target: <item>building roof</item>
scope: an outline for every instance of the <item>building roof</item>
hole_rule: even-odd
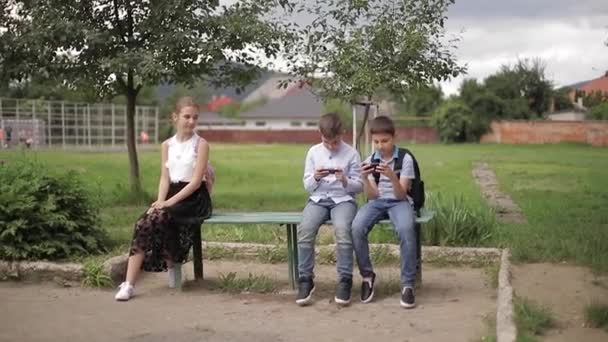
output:
[[[584,91],[588,93],[601,92],[608,95],[608,71],[604,75],[598,78],[586,81],[573,84],[566,87],[567,88],[575,89]]]
[[[324,111],[324,106],[322,100],[315,95],[307,88],[302,88],[298,91],[294,91],[292,94],[281,97],[277,99],[271,100],[264,105],[253,109],[251,111],[240,114],[240,118],[245,119],[312,119],[318,119]]]
[[[285,75],[276,73],[272,75],[268,75],[268,77],[264,79],[260,79],[258,83],[257,82],[258,87],[251,91],[243,100],[243,102],[251,102],[255,101],[266,98],[264,99],[272,100],[280,98],[287,95],[290,91],[291,87],[284,88],[280,86],[281,81],[285,80],[288,77]]]
[[[576,89],[581,90],[589,94],[599,92],[603,94],[604,96],[608,96],[608,72],[603,76],[588,82]]]
[[[240,122],[241,120],[234,119],[225,117],[220,115],[220,114],[213,112],[200,112],[197,124],[200,125],[206,125],[223,124]]]

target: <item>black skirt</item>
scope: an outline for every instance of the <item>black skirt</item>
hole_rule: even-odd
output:
[[[154,211],[148,215],[147,210],[140,217],[136,223],[130,251],[130,256],[143,251],[144,255],[143,270],[153,272],[165,271],[167,267],[166,260],[170,260],[174,263],[182,263],[186,261],[193,241],[193,229],[199,229],[204,220],[212,215],[212,202],[204,182],[198,189],[189,196],[173,206]],[[171,198],[189,183],[183,182],[170,184],[167,199]]]

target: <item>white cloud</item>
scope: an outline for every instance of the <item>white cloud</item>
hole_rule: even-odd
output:
[[[547,76],[558,86],[565,85],[598,77],[608,70],[608,47],[604,45],[608,34],[608,29],[605,25],[608,21],[608,13],[600,15],[550,18],[516,17],[486,17],[474,21],[472,17],[448,19],[448,32],[455,34],[463,30],[456,54],[460,62],[468,64],[468,75],[441,84],[446,94],[454,94],[463,78],[473,78],[482,79],[497,71],[501,65],[514,63],[519,58],[530,58],[541,57],[547,64]]]

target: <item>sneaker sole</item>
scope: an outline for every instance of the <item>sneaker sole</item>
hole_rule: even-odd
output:
[[[313,287],[307,297],[302,299],[296,299],[296,304],[301,305],[299,306],[304,306],[311,303],[312,299],[312,296],[315,290],[315,287]]]
[[[376,290],[374,290],[377,285],[377,280],[374,280],[373,288],[371,293],[369,297],[365,300],[361,300],[361,303],[365,304],[370,303],[373,299],[375,291]]]
[[[406,303],[402,301],[400,301],[400,306],[406,309],[411,309],[416,307],[416,303],[410,304]]]
[[[346,300],[340,299],[336,297],[334,297],[334,300],[337,304],[342,305],[346,305],[350,304],[351,300],[350,299]]]

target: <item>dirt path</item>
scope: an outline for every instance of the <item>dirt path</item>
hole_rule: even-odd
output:
[[[494,209],[495,207],[497,219],[503,222],[525,223],[526,219],[522,211],[510,197],[508,194],[502,193],[499,189],[499,185],[495,174],[486,163],[475,163],[472,172],[473,176],[480,187],[484,197]]]
[[[608,332],[600,329],[584,328],[584,306],[594,301],[602,303],[608,303],[608,275],[598,276],[591,273],[587,268],[574,266],[543,263],[543,264],[513,265],[513,284],[516,294],[533,300],[550,308],[556,319],[558,324],[557,328],[548,331],[543,340],[554,342],[568,342],[573,341],[588,342],[608,342]]]
[[[482,269],[460,268],[425,268],[423,288],[419,290],[417,299],[419,307],[411,311],[399,308],[399,294],[380,296],[373,304],[363,305],[356,301],[348,308],[339,308],[332,301],[335,275],[333,266],[317,267],[317,281],[321,284],[313,306],[302,308],[295,306],[292,293],[264,295],[231,295],[190,283],[181,292],[166,288],[165,274],[152,274],[143,278],[137,289],[137,297],[126,303],[113,302],[113,291],[75,288],[61,288],[53,284],[0,283],[0,299],[2,306],[0,325],[0,341],[248,341],[469,341],[481,338],[487,329],[483,321],[483,316],[495,313],[495,290],[485,285],[486,277]],[[276,279],[286,279],[286,264],[268,265],[222,261],[205,263],[205,274],[212,282],[221,273],[236,272],[240,276],[265,274]],[[398,278],[398,268],[378,269],[379,281],[389,283]],[[353,295],[358,296],[358,277]],[[187,264],[185,270],[190,271],[192,266]]]

